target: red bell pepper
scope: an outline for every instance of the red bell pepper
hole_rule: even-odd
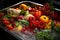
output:
[[[31,17],[30,15],[29,19],[30,23],[31,21],[35,21],[37,19],[35,17]]]
[[[45,27],[45,23],[41,21],[39,21],[38,24],[37,28],[40,29],[44,29]]]
[[[42,14],[42,12],[37,10],[33,15],[34,15],[36,19],[40,19],[39,18]]]
[[[31,21],[29,27],[34,30],[37,26],[37,25],[36,21]]]

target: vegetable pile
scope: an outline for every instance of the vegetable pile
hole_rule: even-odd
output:
[[[12,30],[16,28],[16,30],[21,32],[25,34],[28,34],[31,33],[33,35],[33,34],[36,35],[37,38],[37,40],[40,40],[40,39],[45,39],[45,40],[53,40],[53,38],[51,37],[51,34],[49,34],[49,32],[45,32],[44,30],[54,30],[54,31],[58,31],[56,28],[60,28],[60,17],[56,11],[52,10],[51,6],[47,3],[43,7],[39,7],[37,8],[36,6],[35,8],[28,6],[26,4],[20,4],[18,8],[17,7],[16,8],[9,8],[7,9],[7,12],[5,16],[4,12],[0,12],[0,19],[2,24],[3,24],[8,30]],[[26,31],[28,31],[26,32]],[[43,30],[43,31],[42,31]],[[29,33],[28,32],[29,32]]]

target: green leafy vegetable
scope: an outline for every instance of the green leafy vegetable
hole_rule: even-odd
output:
[[[21,24],[19,22],[16,22],[16,27],[17,27]]]
[[[22,10],[21,10],[20,14],[23,15],[27,14],[26,13],[26,11]]]
[[[23,15],[28,15],[29,13],[29,11],[21,10],[20,14]]]
[[[5,15],[4,18],[10,19],[9,15]]]
[[[29,22],[25,20],[20,20],[19,22],[24,25],[29,25]]]
[[[55,25],[54,24],[54,19],[51,23],[51,29],[53,30]]]
[[[36,40],[53,40],[53,38],[49,31],[39,31],[41,32],[37,33],[36,38]]]
[[[29,11],[26,11],[26,15],[30,14],[29,13]]]

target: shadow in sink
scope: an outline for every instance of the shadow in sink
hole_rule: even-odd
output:
[[[18,40],[12,36],[8,33],[4,31],[4,30],[0,28],[0,40],[5,40],[3,39],[8,40]]]

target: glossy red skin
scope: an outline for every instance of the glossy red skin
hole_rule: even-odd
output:
[[[45,23],[41,21],[38,21],[38,25],[37,28],[40,29],[44,29],[45,27]]]
[[[8,30],[12,30],[13,28],[13,27],[8,25],[7,28]]]
[[[29,21],[31,22],[33,19],[35,22],[36,18],[34,17],[33,17],[30,16],[28,20]]]
[[[27,9],[29,10],[30,14],[34,15],[33,14],[35,13],[36,9],[32,8]]]
[[[31,11],[32,11],[32,8],[30,6],[28,10]]]
[[[31,23],[29,27],[30,29],[34,30],[36,27],[36,25]],[[33,27],[33,25],[34,25],[34,26]]]
[[[35,10],[35,8],[28,7],[30,8],[29,9],[28,8],[29,12],[34,12]]]
[[[39,18],[42,14],[42,12],[41,11],[37,11],[33,14],[38,21],[39,19]]]
[[[25,18],[21,15],[17,17],[17,19],[21,19]]]
[[[4,21],[2,22],[6,25],[10,24],[10,22],[8,21]]]
[[[29,22],[29,28],[33,30],[36,28],[40,29],[44,29],[45,25],[43,24],[45,23],[39,20],[34,19],[33,20],[31,16],[29,20],[30,24]]]
[[[29,25],[29,26],[33,31],[36,27],[37,29],[37,22],[33,20],[32,20]]]

